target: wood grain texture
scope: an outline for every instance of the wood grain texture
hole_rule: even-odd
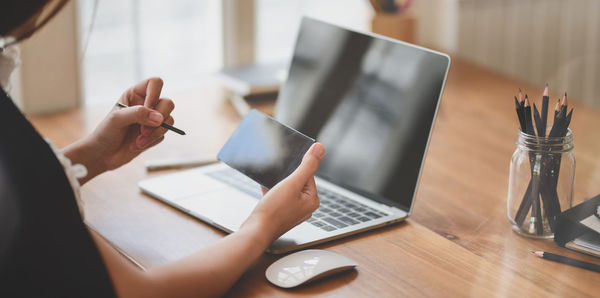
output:
[[[452,65],[429,149],[413,213],[405,223],[358,235],[319,246],[346,255],[359,263],[358,269],[291,290],[282,290],[269,284],[264,277],[266,267],[280,257],[266,254],[246,272],[228,295],[232,297],[247,296],[306,296],[319,295],[337,297],[396,296],[570,296],[581,297],[592,296],[600,291],[600,275],[580,269],[539,259],[530,253],[531,249],[548,251],[600,264],[600,260],[581,255],[556,246],[552,241],[527,239],[512,232],[506,216],[506,199],[510,157],[514,151],[518,124],[512,98],[518,87],[524,88],[531,98],[539,102],[543,91],[457,60]],[[170,133],[161,145],[144,153],[130,164],[92,180],[82,188],[87,222],[113,243],[146,267],[153,267],[184,257],[221,238],[224,234],[197,220],[140,193],[136,185],[139,180],[169,172],[147,174],[143,168],[143,160],[179,156],[214,156],[241,119],[217,90],[209,89],[174,97],[176,125],[189,133],[186,138]],[[571,126],[575,133],[575,156],[577,163],[575,199],[577,203],[600,192],[600,110],[573,102],[575,110]],[[46,136],[63,146],[90,132],[110,107],[80,110],[52,116],[32,118],[34,125]]]

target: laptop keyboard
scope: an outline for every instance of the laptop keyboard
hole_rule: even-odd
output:
[[[387,216],[388,214],[374,209],[354,201],[341,195],[328,190],[319,189],[318,193],[320,201],[320,206],[306,222],[311,224],[328,232]],[[218,171],[210,172],[205,175],[232,186],[241,191],[249,195],[260,199],[262,195],[259,184],[237,171],[232,169],[225,169]]]

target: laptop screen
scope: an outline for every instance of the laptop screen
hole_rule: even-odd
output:
[[[303,18],[287,80],[280,92],[275,113],[277,119],[324,144],[326,148],[326,154],[317,174],[320,177],[370,198],[407,211],[411,209],[433,123],[449,66],[450,60],[446,55],[386,38],[356,32],[309,18]]]

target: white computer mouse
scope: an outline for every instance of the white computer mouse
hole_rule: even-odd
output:
[[[265,274],[267,279],[275,285],[284,288],[289,288],[301,285],[307,282],[356,267],[357,263],[346,257],[336,253],[324,250],[316,249],[309,249],[290,254],[276,261],[268,267]]]

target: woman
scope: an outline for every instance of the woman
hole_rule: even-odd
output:
[[[324,147],[320,144],[313,145],[296,171],[270,190],[263,189],[264,197],[238,231],[225,237],[193,255],[174,263],[143,272],[123,257],[100,236],[83,224],[77,198],[79,185],[108,170],[115,169],[128,162],[145,150],[161,142],[166,131],[158,125],[163,121],[174,124],[170,114],[174,107],[172,100],[159,97],[163,82],[158,78],[148,79],[129,89],[121,97],[119,101],[131,107],[112,110],[91,135],[55,153],[17,109],[5,92],[8,72],[17,64],[11,45],[30,36],[60,10],[67,1],[37,0],[2,0],[0,14],[0,33],[4,46],[0,54],[0,165],[0,297],[24,296],[41,297],[46,296],[79,297],[139,296],[144,297],[217,296],[225,293],[251,264],[256,261],[272,241],[310,216],[319,204],[313,176],[324,154]]]

